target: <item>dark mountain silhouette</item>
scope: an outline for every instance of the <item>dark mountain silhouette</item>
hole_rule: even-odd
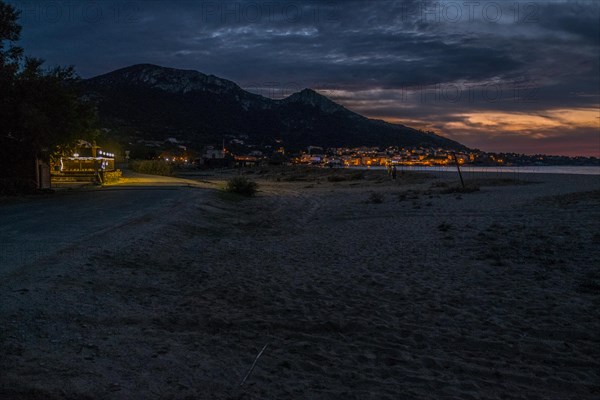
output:
[[[169,68],[146,64],[140,64],[117,70],[104,75],[81,81],[80,85],[86,97],[96,102],[100,119],[103,127],[135,133],[147,139],[163,139],[167,136],[173,136],[198,144],[219,143],[225,135],[247,135],[251,142],[267,144],[281,138],[286,148],[299,148],[311,145],[331,147],[350,146],[385,146],[390,145],[411,146],[420,145],[450,148],[464,148],[461,144],[437,135],[420,131],[404,126],[367,118],[351,111],[310,89],[305,89],[282,100],[273,100],[245,91],[233,82],[195,71]]]

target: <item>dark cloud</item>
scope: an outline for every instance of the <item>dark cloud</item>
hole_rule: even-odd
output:
[[[600,24],[599,20],[600,12],[600,2],[594,1],[573,1],[565,3],[559,2],[548,2],[539,4],[540,16],[539,20],[540,26],[550,31],[559,31],[576,36],[580,40],[596,46],[600,45]]]
[[[268,96],[281,97],[305,87],[313,87],[351,108],[367,115],[398,121],[408,121],[438,128],[448,135],[464,135],[448,128],[458,114],[494,112],[544,114],[547,110],[571,108],[592,109],[599,106],[600,5],[595,1],[495,2],[479,1],[474,5],[461,1],[327,1],[256,0],[232,1],[40,1],[10,1],[22,9],[23,45],[29,53],[46,59],[49,65],[74,65],[84,78],[136,63],[151,63],[178,68],[194,69],[236,81],[243,87]],[[497,140],[473,127],[473,132],[485,143],[493,145]],[[564,135],[566,143],[576,137]]]

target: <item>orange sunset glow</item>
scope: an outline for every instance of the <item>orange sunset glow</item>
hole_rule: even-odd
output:
[[[450,137],[476,147],[480,146],[483,150],[512,151],[532,154],[543,153],[574,156],[580,155],[587,156],[600,156],[600,112],[598,108],[587,107],[570,109],[563,108],[540,111],[533,114],[526,113],[497,111],[451,114],[457,120],[437,123],[413,119],[387,118],[383,116],[373,116],[392,123],[407,124],[425,130],[442,131]],[[556,145],[561,139],[565,142],[561,145]]]

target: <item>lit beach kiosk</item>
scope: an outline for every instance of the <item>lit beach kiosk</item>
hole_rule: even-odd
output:
[[[54,181],[89,181],[103,183],[105,173],[111,172],[115,171],[115,155],[102,149],[94,143],[91,145],[83,140],[71,156],[62,156],[58,164],[53,165],[52,172]]]

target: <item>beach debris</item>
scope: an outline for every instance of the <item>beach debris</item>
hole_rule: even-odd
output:
[[[258,360],[261,356],[267,347],[269,343],[266,343],[258,354],[255,358],[249,370],[248,371],[240,384],[240,386],[243,386],[246,381],[253,371],[255,367]]]

